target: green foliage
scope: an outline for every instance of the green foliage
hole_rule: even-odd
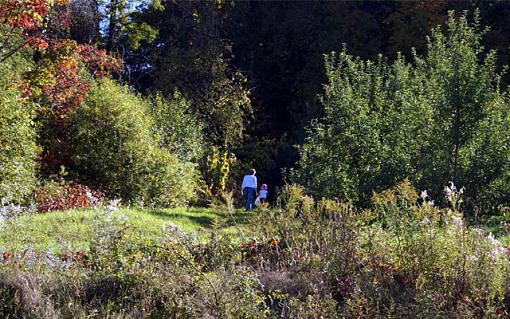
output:
[[[197,161],[203,154],[204,143],[203,126],[192,113],[189,103],[176,91],[171,99],[166,99],[159,95],[152,96],[149,103],[151,116],[154,118],[156,132],[161,138],[160,144],[178,157],[182,161]]]
[[[508,191],[504,182],[508,177],[508,158],[510,150],[505,146],[510,137],[510,132],[505,124],[507,120],[506,99],[499,91],[500,75],[495,68],[495,54],[491,52],[484,56],[477,16],[474,24],[468,24],[466,15],[456,19],[452,12],[444,30],[439,27],[434,30],[428,44],[428,51],[425,57],[415,56],[412,64],[399,57],[391,64],[381,57],[374,61],[364,61],[349,55],[344,51],[328,54],[324,60],[329,81],[322,99],[325,115],[311,127],[305,144],[301,148],[298,168],[292,172],[293,180],[304,185],[315,194],[333,196],[367,205],[370,192],[388,188],[409,176],[421,189],[428,189],[434,198],[440,198],[443,186],[450,181],[466,187],[467,200],[472,208],[485,211],[508,201]],[[499,193],[495,187],[503,187]]]
[[[296,186],[286,186],[280,196],[278,209],[271,211],[265,211],[255,219],[254,226],[263,240],[271,239],[272,249],[263,249],[265,241],[251,248],[257,258],[249,259],[259,267],[262,282],[267,284],[270,291],[279,298],[279,306],[298,318],[310,316],[307,312],[316,309],[328,313],[330,317],[355,318],[413,318],[417,317],[432,318],[438,317],[489,318],[507,311],[506,298],[509,275],[508,249],[479,228],[467,228],[461,212],[437,208],[423,192],[420,197],[408,180],[391,189],[372,195],[372,209],[357,211],[349,205],[323,199],[316,203],[310,197],[303,195],[304,190]],[[452,186],[449,195],[458,199],[462,194]],[[275,266],[284,270],[272,275],[270,269]],[[298,282],[305,279],[306,284],[299,286]]]
[[[36,144],[36,133],[34,120],[35,114],[35,106],[22,96],[21,89],[12,83],[19,80],[19,71],[28,65],[27,60],[19,56],[14,56],[0,64],[0,186],[0,198],[8,198],[16,202],[20,202],[26,200],[33,190],[36,184],[36,159],[39,149]]]
[[[176,89],[188,100],[194,113],[204,124],[204,130],[207,142],[222,147],[229,147],[239,144],[243,135],[245,116],[251,112],[249,93],[245,86],[246,78],[238,69],[232,66],[231,60],[232,56],[229,42],[223,38],[220,31],[228,10],[212,2],[204,3],[184,2],[156,2],[132,16],[134,25],[144,25],[144,29],[150,29],[152,33],[157,35],[151,43],[147,43],[134,51],[135,56],[141,56],[135,63],[135,69],[143,72],[144,80],[150,83],[136,83],[143,89],[158,90],[165,96],[172,96]]]
[[[491,318],[497,313],[504,313],[505,292],[508,279],[508,250],[490,235],[488,237],[480,228],[467,228],[461,212],[436,208],[424,192],[419,198],[410,183],[405,182],[392,189],[373,195],[374,213],[383,223],[376,223],[369,227],[361,245],[364,258],[362,262],[376,268],[368,268],[361,272],[356,291],[345,309],[350,316],[367,316],[382,317],[391,315],[398,317],[427,317],[431,316],[473,318]],[[452,186],[453,196],[462,196]],[[385,286],[389,281],[393,287]]]
[[[211,147],[211,154],[207,156],[204,178],[207,184],[208,190],[211,194],[217,195],[225,191],[226,187],[227,180],[229,176],[231,164],[236,160],[230,156],[227,151],[221,151],[216,147]]]
[[[108,197],[119,197],[126,201],[136,201],[151,205],[172,206],[184,204],[194,196],[197,176],[194,165],[188,162],[182,162],[166,149],[160,147],[158,137],[154,135],[154,122],[149,115],[146,101],[111,81],[107,80],[96,83],[86,100],[75,114],[73,120],[74,157],[75,166],[72,170],[78,179],[88,185],[104,190]]]
[[[241,242],[214,230],[204,242],[173,224],[155,227],[161,216],[148,212],[106,209],[37,215],[35,221],[22,216],[0,224],[2,234],[28,244],[26,236],[36,228],[45,229],[41,233],[48,235],[47,225],[58,225],[60,238],[64,238],[63,229],[77,237],[76,231],[68,229],[73,224],[89,228],[78,237],[86,243],[84,250],[65,250],[57,256],[51,246],[43,253],[23,246],[23,255],[0,250],[0,316],[57,317],[118,316],[126,318],[203,318],[413,318],[492,318],[503,317],[510,312],[508,301],[510,277],[509,249],[480,229],[467,227],[460,211],[435,207],[424,192],[420,197],[408,181],[373,196],[371,209],[357,210],[352,205],[326,199],[316,201],[295,184],[283,187],[275,209],[262,208],[249,225],[252,240]],[[458,203],[462,194],[451,185],[448,195]],[[53,215],[61,223],[42,223]],[[194,212],[181,210],[167,212],[181,214]]]
[[[225,267],[225,258],[220,266],[205,264],[199,252],[208,251],[216,244],[201,245],[177,227],[167,227],[166,232],[158,241],[142,242],[131,236],[129,222],[125,216],[113,215],[108,211],[102,210],[96,215],[94,228],[88,239],[92,245],[90,251],[68,251],[59,255],[46,252],[43,257],[30,250],[19,259],[15,257],[0,263],[0,300],[4,301],[0,307],[0,315],[4,317],[15,315],[23,317],[66,317],[83,318],[94,316],[102,318],[112,316],[127,318],[237,318],[268,318],[268,312],[254,273],[246,269]],[[13,262],[15,258],[23,270],[15,271]],[[68,290],[71,285],[77,290]]]

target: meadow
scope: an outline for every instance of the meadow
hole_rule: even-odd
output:
[[[132,209],[110,206],[5,218],[1,224],[0,299],[0,315],[9,318],[314,318],[417,318],[453,317],[458,318],[506,318],[509,314],[510,252],[507,246],[482,227],[470,226],[462,214],[460,193],[452,187],[450,208],[436,207],[423,192],[420,196],[408,181],[373,196],[370,209],[358,209],[350,204],[326,199],[314,200],[299,186],[287,185],[272,208],[264,206],[251,212],[229,208]],[[493,222],[492,229],[504,234],[505,224]]]
[[[103,216],[99,209],[76,209],[64,211],[54,211],[42,214],[26,214],[9,220],[0,233],[0,251],[20,252],[25,246],[41,251],[49,250],[55,252],[66,250],[84,250],[88,251],[90,238],[94,233],[98,220]],[[171,225],[178,227],[186,232],[195,234],[198,238],[205,238],[212,230],[239,236],[239,230],[245,227],[253,213],[235,209],[231,215],[225,210],[210,208],[183,208],[163,209],[121,208],[115,211],[111,216],[115,219],[125,220],[125,226],[129,231],[130,237],[142,241],[155,241],[163,235],[166,226]]]

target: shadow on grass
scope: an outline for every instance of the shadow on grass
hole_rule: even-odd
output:
[[[215,222],[216,218],[211,217],[207,214],[202,211],[194,212],[187,210],[184,212],[175,212],[166,210],[157,209],[153,210],[145,211],[151,215],[159,218],[163,220],[188,220],[192,223],[197,225],[201,227],[207,228],[211,226]]]
[[[247,211],[241,210],[243,211],[236,211],[233,215],[234,220],[231,218],[233,217],[228,214],[225,215],[227,219],[227,224],[228,226],[232,226],[236,224],[236,223],[240,225],[247,224],[249,224],[252,218],[256,213],[252,211]]]
[[[225,209],[225,211],[217,209],[189,207],[184,210],[178,210],[156,209],[145,211],[146,213],[164,220],[187,219],[200,226],[206,228],[210,228],[215,222],[223,223],[228,227],[230,226],[248,224],[255,213],[254,211],[235,210],[231,216]]]
[[[187,218],[193,222],[203,227],[209,227],[213,224],[214,220],[212,218],[204,216],[188,216],[185,218]]]

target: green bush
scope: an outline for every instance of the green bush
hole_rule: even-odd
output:
[[[16,80],[16,68],[20,68],[20,65],[26,65],[26,61],[19,57],[15,57],[0,64],[0,198],[7,197],[14,201],[19,202],[24,200],[30,195],[36,184],[36,157],[39,149],[36,144],[36,132],[34,122],[35,110],[34,105],[21,96],[21,89],[12,83]]]
[[[292,181],[303,185],[315,195],[333,197],[369,206],[371,191],[381,191],[397,184],[408,177],[418,188],[428,190],[435,199],[440,201],[443,188],[449,181],[466,188],[466,201],[470,211],[492,212],[499,204],[510,204],[509,173],[510,139],[508,99],[499,89],[501,75],[496,68],[496,57],[494,52],[485,53],[482,43],[482,34],[475,14],[475,23],[469,23],[466,16],[455,17],[451,12],[448,23],[433,30],[424,57],[414,55],[411,64],[399,56],[392,64],[381,57],[373,61],[364,61],[349,55],[344,51],[326,55],[325,66],[328,80],[322,100],[325,115],[311,126],[305,143],[300,149],[300,157],[297,168],[292,172]]]
[[[176,91],[171,99],[165,99],[159,95],[155,95],[150,98],[149,108],[151,116],[153,117],[157,134],[161,137],[161,145],[169,150],[176,155],[181,161],[196,161],[203,155],[204,143],[203,126],[192,112],[190,104]]]
[[[193,164],[180,161],[168,150],[160,147],[159,138],[154,132],[154,122],[148,113],[148,103],[140,97],[133,94],[125,87],[108,80],[96,83],[85,101],[79,108],[72,120],[73,132],[72,137],[74,148],[74,167],[70,170],[78,180],[102,190],[110,197],[119,197],[126,201],[139,202],[150,205],[171,206],[184,204],[193,197],[196,183],[196,172]]]

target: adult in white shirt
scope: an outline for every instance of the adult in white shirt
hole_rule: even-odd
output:
[[[245,194],[247,195],[246,210],[251,210],[252,208],[252,203],[256,194],[258,186],[257,185],[257,179],[255,175],[256,173],[255,169],[251,169],[248,174],[244,176],[242,184],[241,191],[243,195]]]

